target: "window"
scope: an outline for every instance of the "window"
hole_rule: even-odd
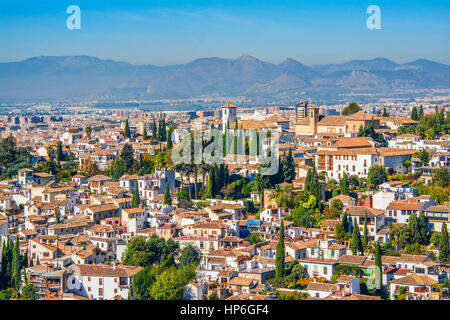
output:
[[[326,276],[327,273],[327,267],[324,267],[323,271]]]
[[[91,277],[89,275],[88,279],[89,283],[91,281]]]
[[[98,293],[99,296],[103,296],[103,289],[101,288],[99,288]]]
[[[99,278],[99,285],[102,285],[102,278]]]
[[[314,249],[311,249],[311,255],[314,255]]]
[[[334,257],[335,255],[335,251],[333,250],[331,250],[331,256]]]
[[[88,292],[91,292],[91,287],[88,287]]]

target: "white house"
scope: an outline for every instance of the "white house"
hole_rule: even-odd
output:
[[[71,265],[72,274],[68,278],[68,286],[71,291],[77,294],[85,297],[89,297],[94,300],[111,300],[118,296],[128,300],[132,284],[133,278],[143,267],[116,266],[116,265],[111,266],[101,265],[80,264],[80,265]]]

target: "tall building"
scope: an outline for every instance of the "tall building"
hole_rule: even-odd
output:
[[[309,103],[308,99],[297,104],[295,109],[296,113],[296,122],[300,121],[304,119],[308,116]]]
[[[237,106],[233,104],[229,103],[228,103],[222,106],[222,128],[225,129],[227,125],[228,124],[231,128],[231,125],[235,123],[237,120]]]

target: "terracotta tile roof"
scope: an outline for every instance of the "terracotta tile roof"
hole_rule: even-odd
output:
[[[326,283],[314,282],[310,282],[307,287],[306,289],[309,290],[321,291],[334,292],[338,291],[339,289],[338,285],[334,284]]]
[[[351,294],[351,295],[343,297],[341,300],[381,300],[381,297],[377,296],[373,296],[360,294]]]
[[[330,199],[329,201],[337,200],[341,200],[343,203],[352,202],[350,201],[355,201],[356,199],[348,195],[346,195],[340,194]]]
[[[318,126],[344,126],[346,122],[346,117],[342,116],[325,116],[318,122]],[[309,117],[304,119],[305,120],[307,119],[308,121],[303,124],[309,124]]]
[[[398,279],[394,279],[389,283],[398,284],[410,285],[421,286],[430,286],[438,283],[439,282],[427,276],[423,275],[419,275],[414,273],[414,274],[409,275]]]
[[[79,264],[81,265],[74,265],[72,266],[74,273],[84,275],[98,276],[121,277],[129,277],[133,276],[139,272],[143,268],[138,266],[139,267],[117,266],[115,269],[113,266],[99,265]]]
[[[111,225],[107,224],[96,224],[89,228],[88,231],[97,232],[114,232],[114,228]]]
[[[362,265],[367,258],[366,256],[357,256],[344,254],[344,255],[341,256],[337,262],[343,264],[347,264]]]
[[[347,208],[346,206],[347,214],[349,215],[364,216],[366,213],[367,215],[368,216],[377,216],[384,215],[384,210],[377,209],[373,208],[358,206],[348,206]]]
[[[249,278],[235,277],[231,279],[228,282],[229,285],[246,286],[251,286],[254,281],[254,279]]]
[[[398,259],[397,261],[405,262],[409,262],[422,263],[428,260],[430,260],[432,259],[425,255],[416,255],[406,254],[402,254]]]
[[[114,210],[118,210],[118,208],[115,204],[109,203],[105,204],[93,205],[91,205],[86,209],[89,210],[93,212],[94,213],[96,213],[104,211]]]

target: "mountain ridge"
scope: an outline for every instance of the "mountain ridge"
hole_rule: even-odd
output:
[[[297,99],[304,95],[333,100],[335,96],[364,92],[380,94],[401,88],[405,90],[411,90],[427,88],[450,88],[450,66],[422,58],[406,63],[400,64],[383,57],[364,60],[351,60],[343,63],[308,66],[292,58],[288,58],[277,64],[264,61],[249,55],[243,55],[234,59],[215,57],[198,58],[187,63],[163,66],[150,65],[134,65],[124,61],[118,61],[85,55],[72,56],[44,56],[32,57],[21,61],[0,63],[0,103],[53,101],[85,99],[148,99],[187,99],[212,96],[243,96],[250,100],[271,102]]]

